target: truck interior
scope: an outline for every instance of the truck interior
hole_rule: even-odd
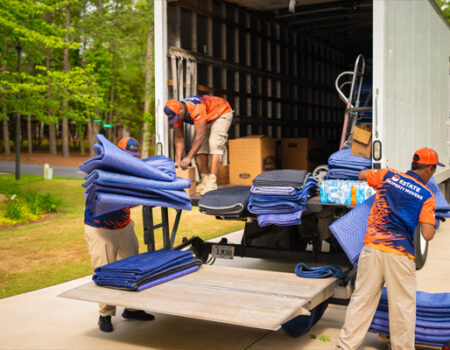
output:
[[[365,57],[365,80],[371,82],[372,32],[372,0],[347,1],[308,0],[286,1],[263,0],[256,1],[232,0],[228,1],[214,0],[207,1],[185,0],[168,2],[167,10],[169,61],[169,98],[182,98],[197,94],[212,94],[223,97],[229,101],[235,112],[230,134],[230,139],[257,134],[264,134],[278,139],[292,137],[319,138],[326,139],[328,154],[322,155],[322,161],[339,148],[344,121],[346,104],[342,102],[335,87],[336,78],[344,71],[353,71],[357,57],[361,54]]]

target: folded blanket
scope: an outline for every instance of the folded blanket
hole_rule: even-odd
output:
[[[416,303],[417,307],[421,307],[429,309],[436,309],[436,311],[441,310],[450,309],[450,293],[431,293],[420,291],[416,291]],[[381,295],[380,302],[387,304],[388,302],[387,290],[384,288]]]
[[[293,196],[298,190],[293,187],[285,186],[252,186],[250,191],[252,194],[261,195],[269,195],[288,196]]]
[[[358,177],[360,170],[354,170],[342,168],[329,168],[325,178],[328,179],[333,179],[354,180],[358,180]]]
[[[263,227],[271,225],[283,226],[300,225],[301,221],[302,210],[298,210],[291,213],[279,214],[262,214],[257,217],[259,227]]]
[[[212,215],[238,215],[244,212],[249,200],[250,192],[250,186],[235,186],[211,191],[203,195],[199,202],[199,208],[200,212]]]
[[[357,170],[362,170],[366,169],[371,168],[372,163],[371,159],[368,159],[351,155],[351,149],[342,149],[332,154],[329,158],[328,163],[329,167],[339,168],[343,168]]]
[[[186,203],[180,203],[179,201],[168,198],[147,198],[123,195],[103,192],[94,192],[87,197],[86,202],[86,207],[91,215],[95,217],[110,212],[129,207],[141,205],[147,206],[164,207],[185,210],[191,210],[192,206],[190,202]]]
[[[138,286],[136,290],[136,291],[140,291],[169,281],[196,271],[199,269],[199,265],[196,265],[180,271],[178,271],[172,274],[150,281]]]
[[[145,178],[101,170],[93,170],[85,177],[85,181],[82,185],[86,187],[93,183],[114,187],[118,187],[139,190],[180,190],[188,188],[191,186],[190,180],[177,177],[172,181],[163,181]]]
[[[443,319],[439,317],[434,318],[422,317],[418,315],[416,317],[416,326],[418,326],[424,328],[441,329],[447,332],[450,332],[450,320],[446,319]],[[377,310],[374,317],[385,320],[385,321],[389,321],[389,313],[386,311]]]
[[[189,258],[190,261],[169,267],[165,268],[166,267],[161,268],[160,271],[150,274],[148,276],[132,281],[124,277],[107,278],[103,276],[93,275],[97,278],[93,278],[94,282],[98,285],[117,289],[130,290],[140,290],[139,288],[144,285],[147,285],[152,282],[163,278],[172,276],[179,273],[187,270],[193,267],[197,267],[202,264],[200,260],[193,258]]]
[[[85,192],[85,196],[88,197],[90,193],[97,192],[109,193],[123,195],[153,199],[153,198],[160,199],[166,198],[171,201],[182,203],[189,203],[191,200],[188,194],[183,190],[165,190],[150,189],[134,190],[125,188],[117,187],[113,187],[105,185],[100,185],[93,183],[86,188]]]
[[[193,256],[191,251],[163,250],[151,251],[133,256],[117,261],[108,264],[95,269],[94,273],[116,273],[121,272],[125,273],[144,274],[167,264],[174,260],[184,257]]]
[[[129,154],[110,142],[103,136],[103,135],[99,134],[97,136],[98,144],[93,145],[97,155],[80,165],[79,169],[87,174],[96,169],[106,170],[162,181],[172,181],[176,178],[174,162],[170,159],[163,156],[150,157],[144,160],[139,159]]]
[[[256,176],[252,183],[254,187],[277,186],[284,186],[293,187],[298,189],[302,187],[309,175],[308,171],[300,170],[272,170],[260,174]]]
[[[450,337],[445,336],[433,335],[428,335],[419,333],[415,333],[415,343],[418,344],[425,344],[439,346],[443,346],[446,341],[450,340]],[[389,335],[389,327],[383,326],[376,324],[371,324],[369,331],[373,332],[374,333],[381,333]]]
[[[191,251],[163,250],[158,250],[136,255],[96,268],[93,280],[97,285],[126,290],[140,290],[164,282],[193,271],[197,270],[201,263],[201,261],[195,258]]]

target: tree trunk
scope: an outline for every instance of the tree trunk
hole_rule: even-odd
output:
[[[32,130],[31,115],[28,115],[27,118],[27,131],[28,149],[28,153],[31,154],[32,154]]]
[[[103,11],[103,7],[102,0],[97,0],[97,11],[99,15],[102,15]]]
[[[90,156],[94,156],[95,154],[95,150],[94,152],[93,146],[95,142],[95,136],[93,124],[92,120],[89,120],[88,125],[88,131],[89,149],[89,154]]]
[[[53,155],[57,155],[57,148],[56,137],[55,124],[54,124],[50,122],[48,125],[49,131],[49,153]],[[51,51],[47,50],[46,57],[46,68],[48,72],[50,69],[50,52]],[[51,24],[52,20],[51,16],[51,12],[46,12],[45,15],[45,19],[48,24]],[[49,85],[48,89],[49,91],[47,95],[47,99],[51,99],[51,86]],[[51,118],[52,114],[50,107],[49,106],[47,112],[49,117]],[[44,133],[44,129],[42,126],[41,131],[43,137]]]
[[[68,119],[63,116],[62,119],[62,153],[63,157],[68,157],[69,155],[68,123]],[[65,27],[66,31],[64,40],[67,44],[69,41],[70,19],[70,0],[66,4],[66,20]],[[64,72],[67,73],[69,69],[68,64],[69,66],[68,59],[69,51],[68,47],[64,47],[64,57],[63,62],[64,68]],[[63,103],[64,107],[63,109],[66,113],[68,107],[68,103],[65,99]]]
[[[49,124],[49,150],[50,154],[55,155],[57,154],[56,135],[55,124]]]
[[[11,152],[10,143],[9,130],[8,121],[7,119],[3,119],[2,124],[3,122],[3,134],[4,152],[6,154],[10,154]],[[6,107],[3,107],[4,115],[6,115]]]
[[[150,24],[148,30],[147,47],[147,51],[145,65],[145,83],[144,92],[145,96],[144,103],[144,121],[142,137],[142,143],[141,152],[142,158],[146,158],[149,156],[150,140],[150,136],[149,127],[152,125],[149,122],[149,115],[151,95],[151,83],[153,78],[152,75],[151,63],[153,58],[152,52],[153,48],[153,24]]]

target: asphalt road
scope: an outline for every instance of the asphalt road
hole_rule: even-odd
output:
[[[58,166],[52,166],[53,170],[53,176],[80,178],[84,177],[86,175],[83,173],[78,171],[76,167]],[[31,164],[20,164],[20,174],[32,174],[43,175],[44,170],[43,165]],[[0,161],[0,173],[15,173],[15,162]]]

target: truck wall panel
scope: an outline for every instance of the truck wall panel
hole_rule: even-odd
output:
[[[448,62],[450,54],[450,29],[429,1],[385,1],[386,11],[385,89],[384,142],[385,157],[387,166],[404,170],[409,169],[413,152],[418,148],[426,146],[435,149],[447,166],[449,157],[448,148],[448,127],[446,123],[448,119],[449,106],[448,75]]]

